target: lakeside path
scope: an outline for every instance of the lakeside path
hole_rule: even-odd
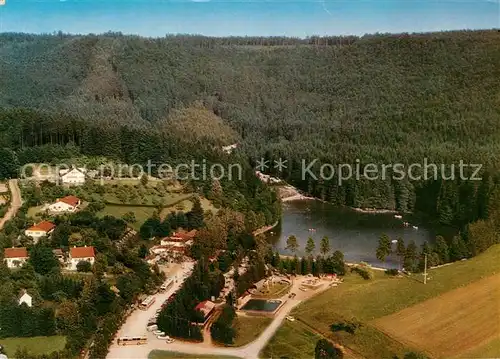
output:
[[[277,221],[271,225],[262,227],[254,231],[253,234],[255,236],[257,236],[264,233],[269,231],[278,225],[279,221]]]
[[[11,199],[10,206],[4,216],[0,221],[0,229],[2,229],[6,222],[15,216],[20,207],[21,207],[22,203],[21,193],[19,188],[17,179],[10,179],[9,182],[9,187],[11,194]]]

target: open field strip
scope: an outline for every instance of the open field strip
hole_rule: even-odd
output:
[[[373,322],[375,326],[397,340],[424,351],[437,358],[448,358],[481,346],[495,339],[500,332],[499,320],[500,316],[500,275],[498,274],[448,292],[439,296],[377,320]]]
[[[17,338],[6,338],[0,339],[0,343],[4,348],[9,358],[13,358],[15,354],[16,350],[26,348],[31,354],[40,355],[45,354],[49,354],[55,351],[59,351],[63,349],[66,343],[66,338],[63,336],[52,336],[48,337],[39,337]]]
[[[172,358],[185,359],[240,359],[237,357],[231,356],[209,355],[192,355],[183,353],[155,350],[148,355],[148,359],[168,359]]]
[[[368,358],[389,358],[396,354],[400,355],[411,350],[418,350],[398,341],[382,332],[375,327],[370,322],[399,311],[457,288],[462,287],[481,279],[500,273],[500,267],[497,262],[500,257],[500,245],[495,245],[480,255],[467,261],[462,261],[446,266],[434,269],[429,272],[429,280],[426,285],[422,284],[422,275],[399,278],[389,277],[381,272],[374,272],[374,280],[366,281],[355,275],[347,275],[343,283],[337,287],[332,288],[305,302],[298,306],[292,314],[312,327],[316,329],[326,337]],[[354,335],[343,332],[333,333],[329,328],[334,322],[353,319],[363,322],[362,326]],[[284,332],[278,332],[278,336]]]
[[[477,359],[496,358],[500,358],[500,332],[498,337],[487,343],[462,354],[453,359],[473,359],[471,358]]]

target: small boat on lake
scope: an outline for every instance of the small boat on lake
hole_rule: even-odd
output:
[[[398,219],[402,219],[402,216],[400,215],[394,215],[394,218]]]

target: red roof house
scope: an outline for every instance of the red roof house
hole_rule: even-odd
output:
[[[92,266],[95,261],[95,252],[94,247],[90,246],[86,246],[84,247],[76,247],[70,248],[69,258],[68,269],[73,270],[78,270],[78,264],[83,261],[89,262]]]
[[[29,256],[27,251],[26,248],[22,247],[16,248],[12,247],[14,248],[5,248],[4,253],[4,261],[6,264],[8,268],[18,268],[20,267],[28,260]]]
[[[56,226],[54,223],[47,221],[43,221],[39,223],[38,223],[27,229],[27,231],[41,231],[47,233],[53,230]]]
[[[70,248],[70,254],[71,258],[93,258],[95,257],[95,253],[93,245],[88,247],[86,246],[84,247],[76,247]]]
[[[80,200],[78,197],[70,195],[71,196],[68,196],[58,199],[57,202],[62,202],[74,207],[78,206],[80,204]]]
[[[207,300],[198,304],[195,308],[195,310],[199,311],[203,314],[205,321],[209,318],[210,315],[213,311],[216,305],[212,302],[208,300]]]
[[[19,258],[23,258],[25,259],[29,257],[26,248],[22,247],[18,248],[5,248],[4,253],[4,258],[10,258],[8,259]]]

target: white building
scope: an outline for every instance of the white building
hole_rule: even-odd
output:
[[[51,233],[52,233],[56,226],[51,222],[47,221],[43,221],[25,230],[25,235],[32,238],[35,244],[38,242],[41,237],[49,237]]]
[[[95,252],[93,246],[77,247],[70,248],[68,262],[68,269],[76,272],[78,263],[84,261],[88,261],[92,266],[95,261]]]
[[[197,232],[196,230],[191,230],[193,231],[188,232],[181,230],[178,231],[173,233],[171,236],[162,238],[161,241],[161,245],[164,246],[181,247],[185,247],[191,245],[195,236]]]
[[[73,185],[83,185],[85,182],[86,177],[85,174],[85,169],[81,168],[73,168],[70,170],[61,170],[59,174],[60,174],[60,178],[62,183],[64,184]]]
[[[222,147],[222,151],[228,154],[230,154],[234,151],[233,150],[237,148],[237,144],[231,144],[233,145],[224,146]]]
[[[6,248],[4,251],[4,260],[8,268],[20,268],[29,258],[28,252],[27,252],[26,248],[22,247],[23,248],[16,248],[12,247],[14,248]]]
[[[80,199],[74,196],[66,196],[66,197],[59,199],[54,203],[50,205],[49,206],[48,208],[50,212],[62,213],[69,212],[75,212],[81,203]]]
[[[28,307],[32,307],[32,296],[27,293],[26,290],[23,290],[21,295],[18,301],[19,305],[23,304],[23,303],[27,305]]]

